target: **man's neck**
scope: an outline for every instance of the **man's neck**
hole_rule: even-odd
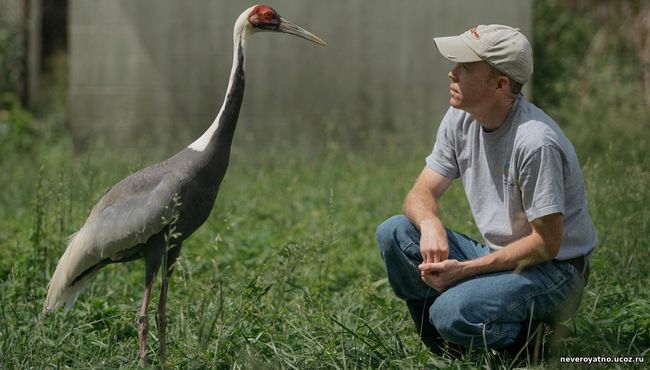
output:
[[[483,127],[485,131],[489,132],[499,129],[505,122],[507,117],[514,105],[516,98],[514,99],[502,102],[498,102],[484,110],[479,112],[470,112],[476,121]]]

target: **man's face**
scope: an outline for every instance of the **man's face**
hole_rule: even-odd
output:
[[[455,108],[464,110],[471,113],[490,103],[493,97],[497,79],[491,71],[492,67],[487,63],[483,61],[468,63],[459,63],[454,66],[448,75],[451,80],[450,87],[450,105]]]

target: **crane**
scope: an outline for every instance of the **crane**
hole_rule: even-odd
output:
[[[149,330],[148,309],[153,281],[158,270],[164,265],[163,276],[156,318],[159,340],[159,358],[164,362],[166,345],[166,320],[165,311],[169,279],[184,240],[203,224],[213,208],[219,187],[228,167],[230,150],[244,93],[245,77],[244,65],[247,41],[252,34],[262,31],[279,32],[295,35],[323,46],[328,46],[319,37],[279,16],[275,10],[265,5],[259,4],[246,9],[236,20],[233,33],[233,62],[225,98],[218,115],[203,135],[172,157],[134,173],[109,188],[93,208],[82,227],[72,236],[50,280],[44,306],[45,314],[63,305],[68,311],[91,278],[106,265],[143,258],[145,266],[144,293],[136,322],[139,340],[139,355],[142,365],[146,360],[147,336]]]

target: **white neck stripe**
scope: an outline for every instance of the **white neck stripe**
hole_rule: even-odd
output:
[[[249,10],[246,12],[242,13],[235,23],[233,34],[233,61],[227,89],[224,101],[218,114],[214,121],[209,127],[198,139],[188,146],[188,148],[200,152],[204,151],[207,147],[218,128],[220,120],[225,108],[227,99],[235,79],[237,67],[239,50],[241,45],[241,52],[245,54],[246,40],[248,33],[248,28],[247,27]],[[242,71],[244,70],[244,66],[242,66]]]

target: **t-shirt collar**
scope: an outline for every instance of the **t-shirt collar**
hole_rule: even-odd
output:
[[[493,131],[487,132],[481,127],[481,132],[485,139],[492,141],[497,140],[504,136],[505,133],[508,132],[517,113],[519,109],[520,102],[522,98],[522,94],[518,94],[514,101],[511,109],[506,118],[504,122],[500,127]]]

